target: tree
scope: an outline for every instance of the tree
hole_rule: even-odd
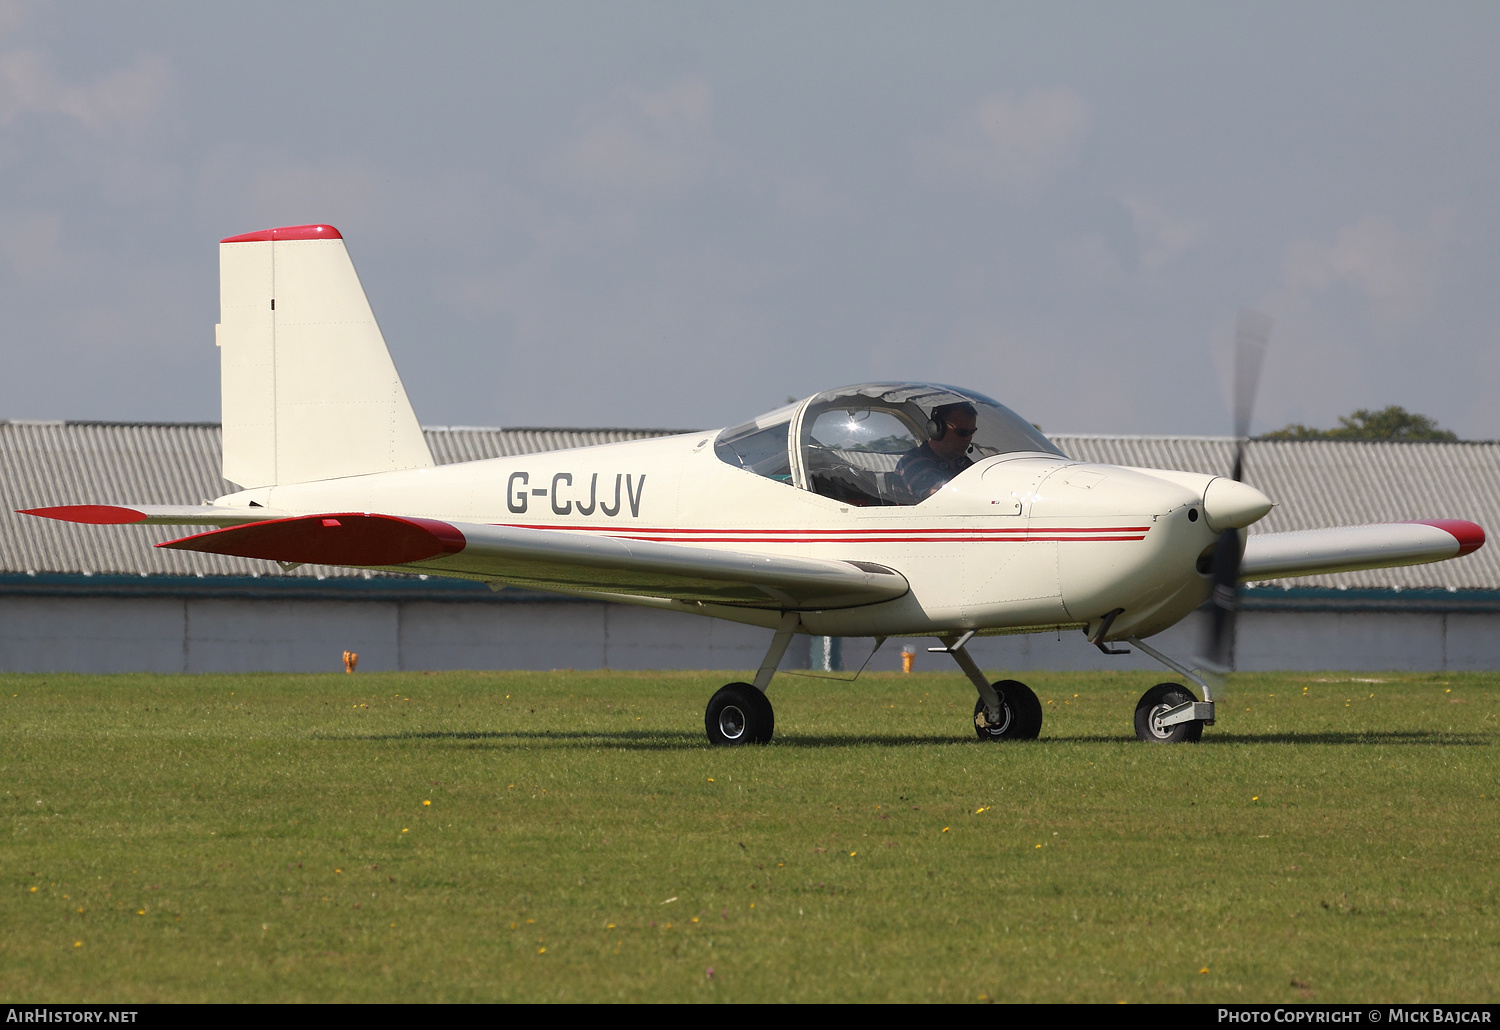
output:
[[[1425,415],[1409,412],[1400,406],[1393,405],[1378,411],[1360,409],[1348,416],[1338,416],[1339,426],[1326,430],[1314,428],[1295,423],[1265,434],[1261,439],[1336,439],[1402,441],[1456,441],[1459,437],[1453,432],[1439,427],[1435,420]]]

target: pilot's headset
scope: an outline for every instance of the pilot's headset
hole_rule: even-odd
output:
[[[962,410],[971,410],[968,405],[961,403],[951,403],[935,406],[925,426],[927,434],[930,440],[941,440],[945,437],[948,426],[946,418],[952,412]],[[971,450],[973,446],[972,441],[966,451]]]

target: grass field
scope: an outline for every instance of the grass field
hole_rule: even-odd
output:
[[[4,822],[0,837],[0,993],[9,1001],[925,1000],[930,1001],[1494,1001],[1500,997],[1500,804],[1500,675],[1300,674],[1238,676],[1202,744],[1161,748],[1135,742],[1129,720],[1151,674],[1030,674],[1048,716],[1040,742],[982,745],[970,730],[973,691],[958,674],[867,675],[854,684],[778,677],[776,744],[756,749],[708,750],[701,709],[725,673],[552,672],[255,676],[0,676]]]

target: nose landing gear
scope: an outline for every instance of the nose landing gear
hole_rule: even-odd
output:
[[[1151,743],[1173,743],[1196,742],[1201,739],[1204,723],[1195,716],[1195,705],[1200,704],[1188,689],[1179,684],[1167,682],[1154,686],[1141,697],[1135,709],[1134,724],[1138,740]]]
[[[1130,637],[1128,642],[1202,688],[1205,700],[1199,701],[1188,688],[1176,683],[1160,683],[1146,692],[1135,707],[1134,725],[1138,740],[1151,743],[1189,743],[1201,740],[1204,727],[1215,722],[1215,707],[1209,682],[1196,672],[1136,638]]]

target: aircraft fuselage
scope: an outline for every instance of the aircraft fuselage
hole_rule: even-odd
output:
[[[1085,626],[1117,608],[1126,609],[1109,636],[1149,635],[1177,621],[1204,601],[1209,589],[1196,558],[1217,539],[1201,509],[1211,476],[1087,464],[1052,455],[1004,454],[982,460],[920,505],[859,507],[744,471],[719,460],[712,447],[715,432],[678,436],[257,489],[226,496],[215,503],[240,507],[255,502],[269,509],[292,512],[363,511],[660,541],[750,553],[785,554],[882,564],[906,576],[911,591],[895,600],[855,608],[802,612],[802,625],[810,632],[831,635],[889,636],[968,631],[1009,632]],[[774,626],[776,613],[682,603],[683,610]]]

